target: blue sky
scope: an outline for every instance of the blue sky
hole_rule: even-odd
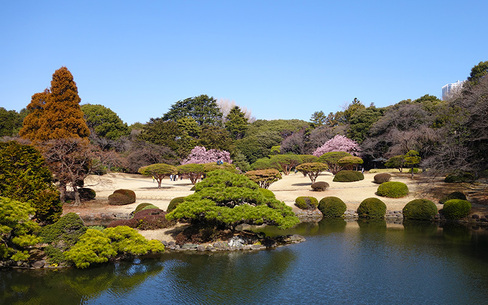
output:
[[[488,42],[486,38],[488,1],[198,1],[20,1],[2,1],[0,12],[0,107],[19,111],[28,104],[32,95],[49,87],[53,71],[65,65],[74,76],[82,103],[101,104],[112,109],[127,123],[146,122],[153,117],[160,117],[178,100],[203,94],[232,101],[250,110],[257,119],[309,119],[314,111],[336,112],[356,97],[367,106],[372,103],[380,107],[394,104],[404,99],[414,99],[426,94],[441,96],[441,87],[447,83],[466,79],[473,66],[488,59]]]

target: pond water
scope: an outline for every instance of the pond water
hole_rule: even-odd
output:
[[[1,304],[254,304],[486,304],[488,300],[488,236],[485,230],[471,231],[462,226],[451,225],[440,228],[433,224],[420,224],[388,225],[384,222],[347,222],[341,221],[323,221],[318,224],[302,224],[294,230],[307,238],[306,242],[272,250],[250,253],[237,252],[229,253],[195,254],[167,253],[158,258],[116,263],[83,270],[74,269],[55,271],[26,271],[12,270],[0,272]]]

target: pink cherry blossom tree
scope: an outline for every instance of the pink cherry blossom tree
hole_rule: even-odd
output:
[[[361,150],[358,143],[344,136],[340,135],[336,135],[335,137],[329,140],[315,150],[313,154],[314,155],[319,157],[325,153],[335,151],[343,151],[349,153],[354,156],[359,156]]]
[[[232,162],[230,157],[230,153],[226,151],[214,149],[206,150],[206,148],[202,146],[195,146],[192,150],[186,159],[181,162],[182,165],[187,164],[202,164],[216,162],[225,162],[231,164]]]

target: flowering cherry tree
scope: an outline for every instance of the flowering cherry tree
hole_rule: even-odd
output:
[[[181,162],[182,165],[187,164],[202,164],[216,162],[221,162],[232,163],[229,152],[215,149],[206,150],[206,148],[202,146],[197,146],[193,148],[188,157]]]
[[[344,136],[340,135],[336,135],[335,137],[329,140],[315,150],[313,154],[314,155],[319,157],[325,153],[335,151],[343,151],[349,153],[354,156],[358,156],[360,152],[360,148],[358,143]]]

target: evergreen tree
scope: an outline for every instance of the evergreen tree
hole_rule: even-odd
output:
[[[31,102],[28,106],[28,110],[31,111],[24,121],[24,125],[19,134],[24,138],[30,139],[34,142],[39,142],[53,139],[74,138],[87,138],[90,133],[79,104],[81,100],[78,94],[77,87],[72,75],[66,67],[62,67],[54,72],[50,90],[46,90],[42,93],[34,94]]]
[[[248,125],[248,121],[244,114],[238,106],[234,106],[226,117],[227,120],[225,124],[225,128],[230,132],[232,139],[240,139],[243,137]]]
[[[171,120],[176,121],[181,118],[190,117],[194,119],[200,125],[220,125],[222,118],[222,114],[219,109],[216,101],[213,97],[209,97],[206,95],[201,95],[197,97],[188,98],[182,101],[179,101],[172,105],[169,111],[162,117],[163,121]]]

